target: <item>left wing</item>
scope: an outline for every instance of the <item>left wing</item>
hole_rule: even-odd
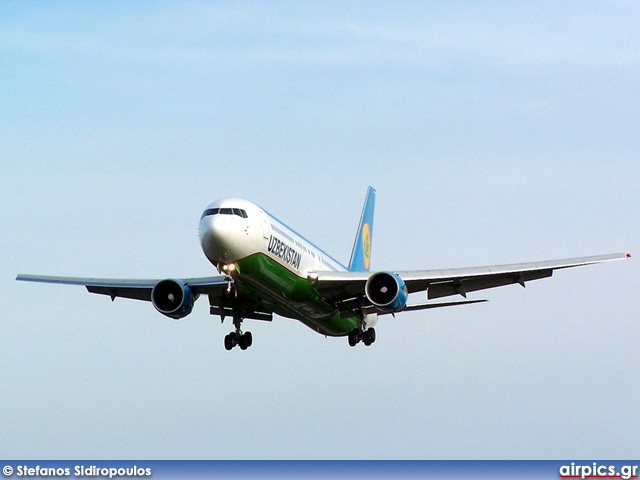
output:
[[[469,292],[518,283],[524,287],[526,282],[552,276],[554,270],[625,259],[630,257],[629,252],[613,254],[547,261],[494,266],[420,271],[399,271],[391,272],[403,280],[409,293],[427,291],[428,300],[458,294],[464,297]],[[365,295],[365,285],[368,279],[375,272],[338,272],[323,271],[311,273],[308,278],[322,295],[335,301],[344,301]]]
[[[24,281],[85,286],[89,292],[98,294],[107,295],[113,300],[117,297],[127,298],[147,301],[151,301],[151,293],[155,285],[164,279],[106,279],[27,275],[17,275],[16,281]],[[185,279],[179,280],[189,287],[196,295],[200,294],[217,295],[229,285],[224,276]]]

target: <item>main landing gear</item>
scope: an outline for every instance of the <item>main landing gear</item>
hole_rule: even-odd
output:
[[[375,315],[372,323],[369,315],[366,315],[361,305],[360,305],[356,312],[358,319],[358,326],[349,332],[348,337],[348,342],[351,347],[355,347],[361,341],[367,346],[373,345],[376,339],[376,333],[373,326],[377,320],[377,315]],[[367,328],[368,324],[372,325],[368,328]]]
[[[252,345],[252,336],[251,332],[247,332],[243,333],[241,329],[242,318],[238,309],[234,309],[234,321],[235,331],[226,335],[224,341],[225,349],[229,351],[239,344],[241,350],[245,350]]]
[[[360,328],[356,328],[350,332],[349,331],[348,337],[349,345],[352,347],[356,346],[361,340],[366,346],[369,346],[375,342],[376,338],[376,333],[374,328],[370,328],[364,331],[363,332]]]
[[[239,345],[242,350],[246,350],[248,348],[252,345],[252,336],[251,332],[245,332],[244,334],[240,332],[232,332],[225,336],[224,343],[226,350],[232,350],[235,346]]]

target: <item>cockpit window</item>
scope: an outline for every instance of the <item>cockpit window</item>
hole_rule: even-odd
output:
[[[212,209],[208,209],[204,211],[201,217],[201,220],[206,217],[209,216],[218,214],[220,209],[218,208],[214,208]]]
[[[208,216],[216,215],[220,214],[225,215],[236,215],[242,218],[248,218],[246,211],[242,209],[232,208],[211,208],[213,209],[208,209],[202,214],[201,219],[202,219]]]

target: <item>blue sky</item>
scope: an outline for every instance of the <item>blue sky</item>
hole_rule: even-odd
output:
[[[148,304],[89,295],[81,288],[14,283],[16,273],[145,278],[212,275],[212,271],[198,245],[197,224],[201,211],[215,198],[232,195],[255,200],[343,262],[347,262],[367,185],[378,189],[372,269],[459,267],[638,250],[640,111],[640,8],[636,2],[403,2],[308,3],[110,2],[83,4],[60,2],[4,2],[0,7],[0,193],[3,206],[0,257],[2,278],[0,455],[15,458],[638,458],[640,371],[636,260],[559,272],[552,279],[473,295],[490,303],[383,318],[375,347],[350,349],[345,339],[326,339],[287,319],[250,324],[255,344],[247,352],[224,352],[222,341],[230,327],[207,315],[206,301],[199,300],[193,314],[177,323],[161,316]]]

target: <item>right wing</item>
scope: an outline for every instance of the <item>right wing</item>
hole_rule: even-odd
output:
[[[147,301],[152,301],[152,291],[155,286],[165,279],[113,279],[66,277],[30,275],[18,275],[16,280],[22,281],[84,286],[89,292],[108,296],[113,300],[118,297]],[[233,302],[229,297],[228,288],[230,283],[236,283],[223,276],[177,279],[175,280],[187,286],[195,296],[202,295],[208,295],[210,310],[210,314],[220,316],[223,321],[225,317],[234,317]],[[248,301],[242,303],[242,312],[243,318],[271,321],[272,317],[272,310],[271,306],[262,302]]]
[[[22,281],[85,286],[89,292],[110,296],[113,301],[117,297],[149,301],[151,301],[151,293],[155,285],[164,279],[109,279],[27,275],[20,274],[15,280]],[[179,280],[189,287],[197,295],[201,294],[218,295],[228,286],[228,281],[222,276],[196,278]]]

